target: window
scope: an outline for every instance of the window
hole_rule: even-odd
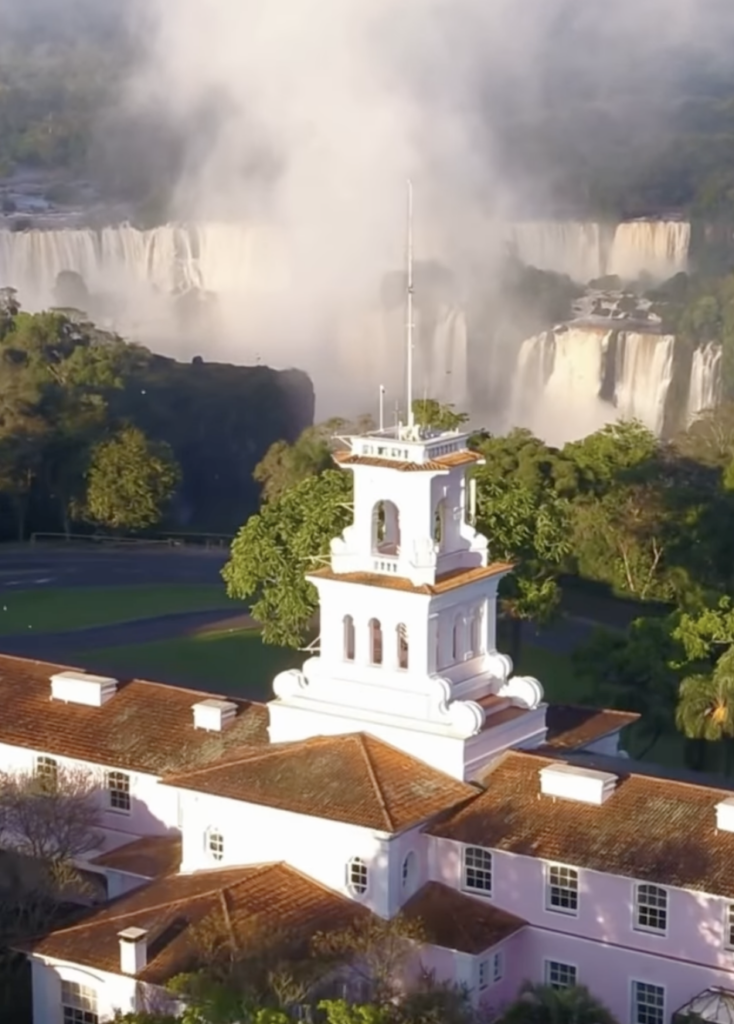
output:
[[[482,621],[482,614],[481,609],[476,609],[472,616],[470,624],[470,642],[472,655],[476,657],[482,653],[481,629]]]
[[[344,660],[353,661],[355,657],[355,629],[353,617],[348,615],[343,618],[343,626],[344,634],[343,638],[344,650]]]
[[[454,663],[458,661],[463,654],[462,645],[462,621],[461,616],[457,616],[453,624],[452,643],[452,660]]]
[[[370,636],[370,662],[374,665],[382,665],[383,655],[382,630],[380,621],[374,618],[369,622]]]
[[[486,989],[489,985],[490,969],[489,964],[489,960],[485,959],[479,962],[478,977],[478,986],[480,990]]]
[[[401,876],[403,889],[410,891],[413,887],[415,879],[416,870],[415,863],[416,865],[415,853],[411,850],[404,859],[402,866]]]
[[[657,886],[644,884],[636,887],[635,925],[636,929],[658,932],[665,932],[667,927],[667,891]]]
[[[545,984],[553,989],[558,990],[576,986],[577,982],[577,970],[576,966],[554,961],[545,961]]]
[[[734,903],[731,903],[726,906],[725,931],[725,943],[728,948],[734,948]]]
[[[440,546],[442,544],[444,531],[445,503],[445,500],[443,499],[437,504],[434,515],[434,524],[433,539],[436,544]]]
[[[368,869],[366,864],[361,858],[355,857],[348,863],[347,870],[347,883],[350,890],[357,895],[362,895],[367,891],[368,885]]]
[[[664,1013],[665,991],[662,986],[636,981],[632,982],[632,1024],[664,1024]]]
[[[115,771],[111,771],[106,773],[106,785],[109,795],[109,804],[111,809],[120,812],[129,813],[131,808],[130,787],[130,777],[126,773]]]
[[[92,989],[73,982],[61,980],[61,989],[62,1019],[63,1024],[98,1024],[98,1013],[96,992]]]
[[[498,951],[493,955],[492,962],[492,978],[494,984],[502,980],[504,973],[504,956],[502,951]]]
[[[407,630],[406,626],[401,623],[396,627],[397,638],[398,668],[407,670],[409,666],[409,652]]]
[[[547,909],[563,913],[576,914],[578,907],[578,871],[574,868],[557,865],[549,865],[547,879]]]
[[[47,792],[52,792],[56,790],[58,781],[58,762],[53,758],[45,756],[40,756],[36,758],[35,774],[42,789]]]
[[[223,835],[216,829],[208,829],[206,836],[206,844],[209,855],[216,861],[221,861],[224,856],[224,842]]]
[[[492,853],[482,848],[472,847],[466,847],[464,851],[464,889],[491,894],[492,888]]]

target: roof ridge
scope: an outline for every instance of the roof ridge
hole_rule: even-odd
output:
[[[388,830],[392,832],[398,831],[394,820],[391,815],[384,797],[381,786],[378,780],[372,758],[367,746],[367,737],[364,732],[360,732],[355,735],[363,755],[369,777],[388,826]]]
[[[214,888],[200,893],[174,899],[117,914],[104,918],[104,921],[91,921],[88,917],[76,924],[51,930],[44,935],[33,937],[37,939],[42,939],[51,934],[66,933],[88,928],[90,924],[94,925],[102,923],[109,924],[144,913],[148,913],[198,901],[218,894],[222,889]],[[118,898],[121,900],[130,893],[124,893]],[[101,910],[107,909],[111,904],[101,906]],[[141,892],[140,888],[132,892]],[[173,876],[166,876],[167,881]]]

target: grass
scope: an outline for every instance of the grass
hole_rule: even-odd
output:
[[[277,673],[287,668],[300,666],[308,655],[296,650],[263,644],[256,628],[196,634],[180,638],[138,645],[81,652],[77,655],[80,662],[103,666],[109,671],[180,683],[215,692],[224,690],[250,699],[267,700],[272,696],[272,680]],[[542,682],[548,698],[554,702],[571,702],[580,700],[580,689],[569,658],[525,645],[521,655],[517,673],[537,676]]]
[[[219,585],[150,585],[146,586],[57,588],[5,591],[0,597],[0,634],[26,633],[30,628],[35,632],[64,632],[88,627],[105,625],[181,612],[215,609],[243,610],[239,602],[230,602]]]
[[[267,700],[272,696],[272,681],[275,675],[287,668],[300,666],[307,656],[300,651],[263,644],[257,629],[242,629],[223,632],[202,633],[174,639],[132,646],[94,650],[80,653],[77,657],[81,664],[89,663],[112,672],[182,684],[213,692],[228,692],[248,699]]]

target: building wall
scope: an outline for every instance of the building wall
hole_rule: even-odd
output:
[[[634,927],[635,881],[630,878],[579,869],[579,904],[576,916],[547,909],[547,863],[533,858],[493,850],[493,894],[490,898],[471,893],[521,917],[532,925],[532,942],[527,938],[522,958],[528,980],[543,981],[545,958],[578,965],[578,980],[600,996],[602,981],[608,994],[615,989],[613,978],[629,978],[659,984],[670,978],[670,1013],[712,983],[734,989],[734,951],[727,949],[726,934],[728,902],[718,897],[668,887],[668,928],[665,936],[641,931]],[[462,844],[434,838],[429,854],[429,876],[457,888],[462,888]],[[622,1021],[629,1019],[629,995],[627,991],[624,1013],[618,1018]],[[573,949],[567,961],[560,953],[564,948]],[[619,995],[614,1003],[619,1013]]]
[[[181,799],[184,825],[182,871],[283,861],[333,889],[358,900],[382,916],[388,916],[391,911],[389,837],[365,828],[215,796],[182,790]],[[347,884],[348,864],[353,857],[362,858],[368,866],[368,888],[364,896],[354,896]],[[224,855],[220,861],[214,860],[207,848],[207,833],[216,829],[224,839]]]
[[[125,772],[130,778],[131,809],[129,813],[109,809],[107,792],[105,788],[105,773],[109,770],[116,770],[114,766],[103,767],[95,764],[61,757],[42,750],[32,750],[0,743],[0,767],[7,772],[34,772],[37,756],[49,756],[56,760],[60,769],[88,771],[98,781],[100,796],[104,810],[103,823],[105,842],[103,849],[108,850],[144,835],[164,835],[177,829],[179,816],[177,791],[159,785],[157,777],[143,773]]]
[[[134,978],[103,972],[53,960],[46,961],[33,957],[32,962],[33,1024],[62,1024],[61,995],[61,980],[73,982],[95,990],[97,997],[100,1020],[111,1019],[118,1009],[124,1013],[138,1009],[137,1002],[137,983]]]

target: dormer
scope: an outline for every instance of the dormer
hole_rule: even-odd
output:
[[[558,763],[546,767],[540,770],[540,793],[545,796],[600,806],[605,803],[615,790],[618,780],[616,775],[563,763]]]
[[[95,707],[100,707],[113,697],[117,690],[118,682],[113,678],[93,675],[74,670],[69,670],[54,674],[50,679],[51,685],[51,699],[69,703]]]
[[[331,569],[338,574],[357,572],[406,578],[416,586],[435,583],[438,577],[454,570],[478,568],[487,565],[487,542],[474,530],[470,486],[466,477],[466,470],[482,462],[481,456],[468,448],[468,434],[455,431],[443,431],[400,426],[343,439],[348,447],[334,456],[338,464],[354,473],[354,520],[341,537],[331,542]]]

